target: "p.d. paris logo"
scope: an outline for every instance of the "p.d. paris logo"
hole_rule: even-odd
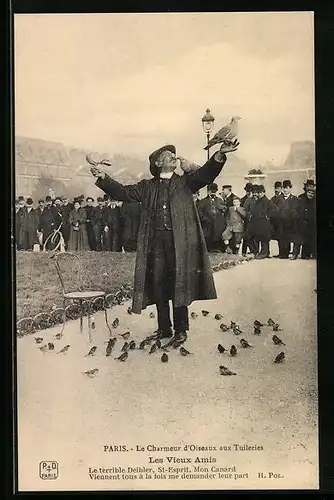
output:
[[[39,475],[41,479],[46,480],[50,480],[57,479],[59,471],[58,462],[54,461],[44,461],[39,463]]]

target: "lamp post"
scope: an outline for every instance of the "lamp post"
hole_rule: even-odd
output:
[[[214,125],[215,118],[211,115],[210,109],[206,109],[206,113],[205,114],[202,118],[202,123],[203,129],[206,134],[207,138],[207,146],[209,143],[210,137],[210,133],[212,132]],[[209,161],[210,156],[210,152],[208,147],[207,154],[207,158]]]

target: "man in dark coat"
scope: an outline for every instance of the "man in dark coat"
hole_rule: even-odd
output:
[[[135,252],[137,248],[138,235],[141,217],[141,203],[130,203],[124,202],[121,208],[122,235],[122,245],[125,252]]]
[[[62,214],[62,222],[63,222],[61,230],[63,237],[66,250],[68,246],[70,231],[70,229],[69,216],[74,207],[72,203],[70,203],[68,198],[64,196],[62,200],[62,208],[61,206]]]
[[[94,230],[93,225],[93,215],[94,209],[95,207],[93,206],[94,200],[92,197],[87,197],[86,200],[86,204],[84,208],[86,212],[87,219],[86,220],[86,228],[89,246],[91,250],[96,250],[96,242]]]
[[[176,150],[174,145],[163,146],[149,156],[151,174],[153,178],[130,185],[123,186],[108,176],[97,166],[91,168],[92,174],[98,178],[95,184],[115,199],[125,202],[142,202],[142,213],[138,241],[132,310],[138,314],[150,304],[156,304],[158,315],[158,323],[157,338],[167,338],[172,336],[169,306],[169,300],[173,301],[173,310],[175,335],[170,344],[176,347],[186,340],[189,327],[188,306],[195,300],[207,300],[217,298],[210,262],[193,196],[195,192],[214,181],[221,171],[226,160],[226,153],[237,150],[238,141],[225,142],[204,166],[190,173],[179,176],[173,171],[177,168]]]
[[[300,241],[302,249],[301,254],[302,259],[316,258],[316,187],[313,180],[307,180],[304,184],[304,193],[298,196],[299,206],[299,225]]]
[[[232,192],[232,186],[228,184],[222,186],[222,198],[228,208],[232,207],[233,205],[233,200],[236,195]]]
[[[20,242],[20,247],[24,250],[33,250],[34,245],[38,243],[37,231],[38,229],[39,219],[38,215],[36,211],[33,207],[33,200],[29,197],[26,201],[26,205],[23,218],[19,236]]]
[[[216,183],[212,183],[207,186],[207,196],[199,201],[198,206],[198,211],[208,252],[215,251],[223,251],[225,246],[222,239],[222,234],[226,227],[226,218],[227,206],[221,198],[217,196],[218,187]]]
[[[121,226],[120,213],[120,207],[118,207],[115,201],[108,198],[105,202],[105,206],[103,210],[103,218],[102,222],[104,230],[103,241],[103,248],[105,251],[122,252],[121,244],[120,231]]]
[[[18,209],[16,210],[15,219],[15,232],[16,246],[17,250],[24,250],[23,234],[23,230],[25,222],[26,214],[26,206],[24,198],[20,196],[18,200]]]
[[[298,229],[299,203],[297,197],[291,194],[292,185],[290,180],[283,180],[283,196],[277,208],[278,222],[278,232],[279,258],[284,259],[288,259],[291,248],[292,243],[293,244],[292,255],[292,259],[297,259],[299,247],[298,242],[299,238]]]
[[[271,200],[275,205],[277,207],[279,206],[284,196],[283,197],[282,188],[282,182],[278,181],[277,180],[274,184],[274,191],[275,193]],[[278,241],[279,236],[278,235],[278,211],[276,211],[276,213],[271,220],[272,226],[273,226],[273,230],[272,239]]]
[[[244,188],[244,189],[246,193],[241,199],[240,206],[244,208],[245,202],[246,204],[246,209],[248,204],[248,200],[253,198],[253,193],[252,189],[253,185],[251,182],[247,182]],[[248,242],[246,235],[247,235],[247,228],[248,220],[249,219],[245,218],[244,223],[244,235],[242,243],[242,255],[246,256],[249,245]]]
[[[272,234],[273,227],[272,229],[271,219],[275,214],[277,209],[274,203],[265,196],[265,189],[263,185],[259,185],[257,189],[257,198],[250,208],[250,214],[248,230],[249,238],[254,241],[254,248],[260,249],[255,256],[256,259],[264,259],[270,257],[269,244]]]
[[[51,234],[58,228],[59,224],[59,219],[58,210],[53,204],[52,198],[49,195],[45,197],[46,205],[39,219],[39,225],[38,230],[43,233],[43,244]],[[52,249],[51,237],[46,244],[46,250]]]
[[[97,197],[97,205],[92,212],[92,221],[96,244],[95,249],[97,251],[101,251],[102,249],[103,230],[104,230],[103,222],[104,210],[105,205],[103,197]]]

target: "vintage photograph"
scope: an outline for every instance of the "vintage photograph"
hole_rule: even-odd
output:
[[[15,350],[17,413],[17,491],[290,490],[319,489],[318,426],[315,113],[314,94],[314,12],[73,14],[14,14],[14,140],[15,198],[12,210],[12,238],[16,259],[16,313]]]

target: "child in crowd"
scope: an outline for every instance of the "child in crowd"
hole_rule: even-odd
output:
[[[227,222],[227,226],[222,234],[222,238],[226,247],[226,252],[231,253],[238,254],[244,231],[244,220],[246,216],[246,211],[241,205],[241,201],[239,197],[234,196],[232,206],[228,208]]]

